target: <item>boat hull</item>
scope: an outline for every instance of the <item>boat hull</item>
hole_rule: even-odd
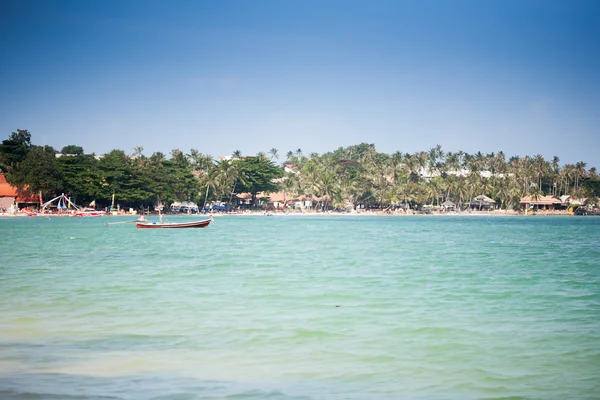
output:
[[[206,220],[189,222],[177,223],[167,223],[145,222],[136,222],[136,227],[143,229],[162,229],[185,228],[205,228],[213,221],[213,217]]]
[[[97,217],[105,215],[105,212],[103,211],[82,211],[80,212],[76,212],[74,215],[74,216],[79,217]]]

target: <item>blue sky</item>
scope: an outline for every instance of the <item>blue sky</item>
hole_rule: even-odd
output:
[[[144,146],[144,154],[194,148],[217,157],[239,149],[245,155],[277,148],[282,159],[288,150],[321,153],[361,142],[374,143],[378,151],[411,153],[441,145],[445,151],[488,152],[504,151],[508,156],[542,154],[546,159],[558,154],[562,163],[587,162],[588,167],[600,165],[600,1],[349,1],[54,1],[0,0],[0,139],[4,139],[17,129],[29,129],[36,144],[49,144],[58,149],[67,144],[82,145],[87,152],[105,153],[116,147],[132,153],[135,146]]]

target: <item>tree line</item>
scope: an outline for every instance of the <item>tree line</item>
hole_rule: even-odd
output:
[[[107,206],[111,204],[113,195],[122,207],[144,208],[153,206],[158,203],[169,204],[175,201],[191,201],[198,204],[210,201],[232,201],[233,193],[248,192],[255,194],[264,191],[275,191],[277,187],[273,180],[283,175],[283,170],[266,158],[252,158],[215,162],[212,157],[193,149],[187,154],[178,149],[172,150],[169,157],[158,151],[149,157],[143,156],[143,147],[136,147],[131,155],[118,148],[104,155],[85,154],[82,147],[75,145],[64,146],[59,152],[50,146],[32,145],[30,132],[18,129],[0,144],[0,169],[5,175],[8,183],[16,187],[20,193],[36,195],[41,192],[46,199],[62,193],[69,194],[75,203],[84,204],[96,199],[96,204]]]
[[[468,204],[475,196],[483,194],[494,199],[501,208],[518,208],[520,199],[527,194],[533,197],[570,195],[575,198],[587,198],[589,203],[596,204],[600,195],[600,180],[595,167],[588,168],[585,162],[561,165],[558,156],[546,161],[541,155],[507,158],[503,152],[485,154],[443,151],[441,146],[411,154],[398,151],[392,154],[377,152],[373,144],[362,143],[322,154],[314,153],[304,155],[301,149],[290,151],[281,160],[277,149],[245,158],[238,150],[226,159],[217,160],[192,148],[187,154],[177,148],[171,151],[169,157],[159,151],[146,158],[140,145],[129,154],[122,150],[114,150],[101,156],[86,154],[79,145],[64,146],[60,152],[49,146],[32,145],[29,131],[16,130],[0,146],[0,167],[8,182],[23,192],[43,193],[45,197],[67,192],[80,204],[93,200],[100,204],[110,204],[113,193],[121,205],[138,208],[152,206],[157,202],[190,201],[200,204],[213,201],[233,204],[237,193],[252,193],[252,204],[257,205],[259,193],[284,191],[288,199],[300,196],[309,196],[317,208],[342,210],[362,205],[368,208],[383,208],[403,205],[415,208],[427,204],[438,205],[447,200],[463,205]]]

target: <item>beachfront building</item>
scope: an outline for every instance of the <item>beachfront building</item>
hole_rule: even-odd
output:
[[[12,209],[15,213],[20,205],[40,205],[39,200],[37,196],[19,195],[18,191],[16,187],[10,185],[6,180],[4,174],[0,174],[0,212],[5,209],[5,213]]]
[[[528,195],[520,199],[520,204],[524,210],[530,209],[553,210],[557,210],[564,209],[567,204],[558,198],[550,195],[546,196],[534,196]]]
[[[572,196],[568,195],[559,196],[561,201],[565,207],[573,209],[582,206],[586,204],[587,198],[573,198]]]
[[[291,199],[287,195],[286,197],[286,192],[274,192],[276,193],[271,193],[268,195],[267,206],[268,208],[281,209],[285,208],[288,203]]]
[[[487,211],[495,209],[496,205],[496,201],[484,195],[480,195],[476,197],[470,202],[470,208],[473,210],[485,210]]]
[[[256,197],[258,201],[258,206],[265,206],[269,208],[279,209],[290,208],[303,210],[310,209],[314,206],[315,202],[324,201],[324,199],[320,199],[315,196],[302,195],[292,196],[283,191],[281,192],[274,192],[269,194],[262,192],[257,193]],[[250,206],[252,201],[252,195],[249,193],[241,193],[235,195],[235,206],[243,208]]]
[[[302,195],[295,197],[293,200],[293,204],[294,208],[299,209],[308,209],[312,208],[313,204],[313,199],[311,196]]]
[[[252,194],[250,193],[240,193],[235,195],[234,204],[234,206],[240,207],[246,207],[251,205],[252,201]],[[257,197],[258,199],[258,194]]]
[[[456,204],[449,200],[445,200],[440,206],[440,209],[443,211],[455,211],[456,209]]]

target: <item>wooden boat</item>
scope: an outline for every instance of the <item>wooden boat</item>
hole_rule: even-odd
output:
[[[75,213],[74,216],[77,217],[96,217],[105,215],[105,212],[91,209],[83,209],[85,210],[80,210]]]
[[[214,220],[213,216],[209,217],[211,218],[205,220],[188,222],[174,223],[163,223],[162,218],[157,222],[136,222],[136,227],[139,228],[192,228],[205,228]]]

